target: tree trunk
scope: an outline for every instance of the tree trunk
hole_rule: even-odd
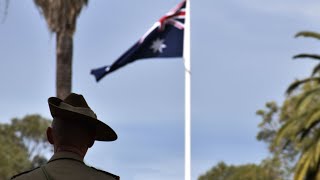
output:
[[[72,35],[69,34],[64,31],[60,32],[57,32],[56,36],[57,40],[56,51],[57,58],[56,71],[56,94],[58,98],[63,99],[68,96],[71,92],[72,82],[72,66],[73,44],[73,39]]]

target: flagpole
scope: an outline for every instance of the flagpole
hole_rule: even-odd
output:
[[[183,54],[185,69],[185,180],[191,180],[191,50],[190,39],[191,35],[190,24],[191,26],[190,19],[191,16],[190,11],[190,0],[186,0],[186,15],[185,19],[184,40],[184,47]]]

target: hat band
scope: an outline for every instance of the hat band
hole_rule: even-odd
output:
[[[75,107],[66,103],[62,102],[61,102],[59,106],[59,108],[74,112],[84,115],[94,118],[97,118],[96,114],[89,108],[77,107]]]

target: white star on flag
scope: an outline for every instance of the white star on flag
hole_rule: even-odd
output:
[[[168,47],[164,44],[164,40],[163,39],[159,39],[159,38],[155,40],[150,48],[151,49],[152,49],[155,54],[158,50],[161,54],[163,52],[163,48],[164,48]]]

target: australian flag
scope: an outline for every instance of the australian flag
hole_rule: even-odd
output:
[[[94,75],[97,81],[101,80],[104,76],[128,64],[137,60],[142,59],[161,57],[165,58],[170,57],[182,57],[183,53],[183,45],[185,14],[186,0],[185,0],[172,10],[170,11],[157,22],[142,36],[138,42],[137,42],[119,58],[111,65],[91,70],[91,74]]]

